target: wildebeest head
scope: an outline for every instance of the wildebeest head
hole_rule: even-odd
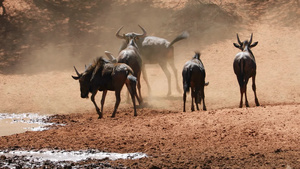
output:
[[[81,97],[84,98],[88,98],[88,96],[89,92],[93,92],[94,88],[93,89],[96,80],[97,81],[96,75],[97,73],[102,71],[105,64],[110,63],[110,61],[105,59],[101,56],[96,59],[93,64],[91,64],[87,67],[85,67],[85,71],[83,73],[79,73],[74,65],[74,68],[77,75],[78,76],[72,76],[74,80],[79,80],[80,85]]]
[[[123,39],[127,42],[125,43],[128,44],[132,38],[133,40],[134,38],[135,42],[142,38],[147,36],[147,33],[144,28],[139,25],[138,25],[141,29],[143,32],[143,34],[139,34],[134,32],[128,33],[121,35],[120,36],[120,32],[123,27],[123,26],[116,32],[116,36],[121,39]]]
[[[90,87],[91,83],[90,82],[90,78],[89,76],[88,78],[86,73],[79,73],[77,70],[75,66],[74,67],[75,71],[77,75],[78,76],[72,76],[73,79],[78,80],[79,80],[81,95],[82,98],[88,98],[88,95],[90,91]]]
[[[256,42],[252,43],[253,33],[252,33],[249,41],[247,40],[246,40],[242,42],[240,40],[238,35],[237,33],[237,37],[238,45],[237,43],[233,43],[234,46],[239,49],[243,51],[246,49],[249,49],[256,46],[258,43],[259,42]]]

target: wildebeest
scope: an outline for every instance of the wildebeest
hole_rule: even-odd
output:
[[[110,52],[106,51],[105,52],[105,53],[112,62],[124,63],[131,67],[134,73],[133,75],[137,78],[137,86],[139,94],[139,95],[137,98],[137,99],[141,105],[142,101],[141,90],[141,85],[140,81],[142,66],[142,60],[139,53],[138,49],[134,41],[134,39],[131,39],[126,48],[121,51],[120,52],[117,58],[117,60]]]
[[[121,90],[124,84],[126,84],[131,96],[133,104],[134,110],[134,116],[137,116],[135,100],[136,90],[136,77],[133,76],[133,70],[127,65],[123,63],[112,63],[102,57],[98,57],[93,64],[88,67],[84,72],[80,74],[74,66],[77,76],[72,76],[75,80],[79,80],[80,85],[81,97],[84,98],[88,98],[89,93],[92,93],[91,100],[95,106],[95,107],[100,119],[103,117],[103,107],[105,100],[106,95],[108,90],[115,91],[116,102],[113,113],[111,117],[115,117],[116,112],[118,107],[121,100],[120,95]],[[101,103],[101,112],[100,110],[95,102],[95,96],[98,91],[103,91]]]
[[[153,36],[147,36],[147,32],[139,25],[138,25],[141,29],[143,32],[143,34],[134,33],[134,32],[121,35],[120,36],[120,32],[123,27],[122,27],[116,32],[116,36],[121,39],[125,39],[125,42],[121,48],[121,50],[125,48],[131,39],[135,39],[135,41],[138,47],[143,62],[142,71],[143,77],[146,83],[149,90],[150,92],[151,90],[145,70],[145,68],[144,64],[159,64],[166,76],[168,81],[168,91],[167,95],[171,95],[171,75],[168,69],[167,68],[167,64],[168,62],[172,69],[175,76],[177,90],[180,92],[180,88],[178,83],[177,70],[174,63],[174,49],[173,44],[183,39],[185,39],[189,36],[187,32],[184,32],[176,37],[172,42],[170,42],[165,39]]]
[[[198,103],[202,104],[201,103],[201,100],[203,100],[203,110],[208,110],[206,109],[205,100],[204,87],[208,85],[210,83],[205,83],[205,79],[206,75],[203,63],[200,59],[200,53],[196,52],[193,58],[185,63],[182,73],[183,83],[184,94],[183,95],[183,103],[184,101],[183,109],[184,113],[186,111],[185,107],[186,99],[186,93],[189,92],[190,87],[191,89],[191,96],[192,100],[191,105],[191,111],[194,111],[194,98],[196,104],[197,110],[199,110]]]
[[[239,107],[241,108],[243,104],[243,93],[245,93],[245,103],[246,107],[250,107],[247,98],[247,92],[246,94],[248,80],[252,77],[252,88],[254,92],[256,106],[260,105],[257,98],[256,91],[255,76],[256,78],[256,63],[255,58],[251,50],[254,47],[259,43],[257,42],[252,43],[253,34],[251,34],[250,41],[246,40],[242,42],[240,40],[238,34],[237,35],[237,40],[239,44],[233,43],[234,46],[242,51],[236,54],[233,64],[234,73],[236,74],[237,78],[240,88],[240,95],[241,93],[240,103]]]

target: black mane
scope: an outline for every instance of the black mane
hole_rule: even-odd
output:
[[[111,62],[101,56],[99,57],[98,57],[95,59],[93,64],[92,64],[88,67],[87,68],[85,71],[85,74],[89,74],[94,72],[95,68],[99,69],[103,68],[104,64],[109,63]]]

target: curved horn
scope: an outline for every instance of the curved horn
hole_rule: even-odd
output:
[[[75,71],[78,77],[82,76],[81,75],[77,70],[75,66],[74,67]]]
[[[79,73],[76,68],[74,65],[74,68],[77,75],[77,78],[76,76],[72,76],[73,79],[77,80],[83,75],[79,74]]]
[[[250,42],[249,40],[249,45],[251,45],[253,36],[253,33],[251,33]]]
[[[238,33],[237,34],[237,39],[239,44],[242,45],[242,43],[239,38]]]
[[[121,30],[124,26],[123,26],[121,27],[120,27],[118,31],[116,33],[116,37],[120,38],[121,39],[125,39],[124,35],[122,36],[119,34]]]
[[[147,35],[147,33],[144,28],[139,25],[138,26],[142,29],[143,33],[144,34],[137,34],[137,36],[143,36],[143,37]]]

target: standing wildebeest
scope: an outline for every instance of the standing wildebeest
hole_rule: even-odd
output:
[[[240,87],[240,95],[241,93],[240,105],[239,107],[241,108],[243,104],[243,93],[245,93],[245,101],[246,107],[250,107],[247,99],[247,95],[246,93],[248,80],[252,77],[252,88],[254,92],[256,106],[260,105],[257,98],[256,91],[255,79],[256,75],[256,63],[255,58],[251,50],[251,48],[256,46],[259,42],[254,42],[252,45],[252,40],[253,34],[251,34],[250,41],[246,40],[243,42],[240,41],[238,34],[237,35],[237,40],[239,44],[233,43],[235,47],[240,49],[243,52],[239,52],[236,56],[234,60],[233,65],[234,71],[237,77],[238,82]]]
[[[137,116],[135,100],[136,90],[136,78],[132,75],[133,71],[128,65],[121,63],[112,63],[106,60],[100,57],[95,60],[94,64],[90,65],[85,71],[85,72],[80,74],[74,66],[77,76],[72,76],[75,80],[79,80],[81,93],[81,98],[88,98],[88,94],[92,92],[91,100],[95,106],[100,119],[103,115],[103,107],[105,100],[106,95],[108,90],[115,91],[116,101],[112,117],[115,117],[115,115],[121,99],[120,94],[122,88],[125,83],[131,95],[134,109],[134,116]],[[103,91],[101,103],[101,112],[100,110],[95,102],[95,96],[98,91]]]
[[[125,39],[126,43],[121,47],[121,50],[125,48],[131,39],[135,39],[135,41],[138,47],[141,56],[143,61],[142,71],[143,75],[143,77],[146,83],[149,90],[150,92],[151,90],[147,77],[145,70],[144,64],[159,64],[162,69],[167,77],[168,83],[168,91],[167,95],[171,95],[171,75],[168,69],[167,68],[167,64],[168,62],[172,69],[175,76],[177,90],[180,92],[180,88],[178,83],[177,70],[174,63],[174,49],[173,44],[180,40],[185,39],[188,37],[188,33],[184,32],[175,38],[171,43],[165,39],[157,37],[151,36],[147,36],[147,34],[145,30],[139,25],[138,26],[142,29],[143,33],[144,34],[131,33],[123,34],[122,36],[119,34],[121,30],[124,27],[122,27],[117,31],[116,36],[121,39]]]
[[[131,39],[126,48],[121,51],[120,52],[117,59],[109,52],[107,51],[104,52],[111,61],[112,62],[124,63],[131,67],[134,73],[133,75],[137,78],[137,86],[139,94],[139,96],[137,96],[137,101],[138,99],[139,104],[141,104],[143,99],[142,100],[141,91],[141,86],[140,79],[142,67],[142,60],[139,53],[138,49],[134,41],[134,39]]]
[[[200,59],[200,53],[196,52],[194,57],[190,60],[186,62],[183,68],[182,74],[183,80],[183,88],[184,90],[183,99],[184,103],[183,108],[184,113],[186,111],[185,107],[186,99],[186,93],[189,92],[189,88],[191,88],[191,96],[192,100],[191,107],[191,111],[195,111],[194,106],[193,99],[195,99],[197,110],[199,110],[198,103],[202,104],[201,103],[201,98],[203,101],[203,110],[206,110],[205,100],[204,87],[208,85],[208,83],[205,83],[205,77],[206,75],[203,63]]]

